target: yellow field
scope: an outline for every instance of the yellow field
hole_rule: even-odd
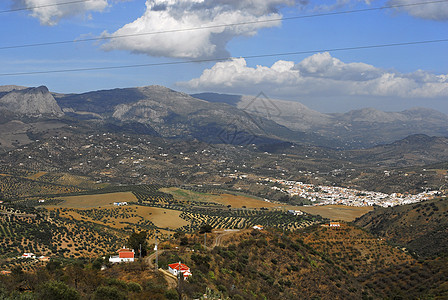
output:
[[[174,229],[190,224],[185,220],[180,218],[181,211],[153,207],[135,206],[128,206],[136,208],[137,215],[142,216],[147,219],[154,223],[157,227]]]
[[[59,205],[51,206],[45,206],[47,210],[64,209],[68,210],[60,210],[60,216],[77,220],[82,220],[108,226],[113,228],[122,229],[129,226],[138,228],[138,225],[147,221],[153,222],[156,227],[163,228],[175,229],[189,224],[189,222],[179,217],[182,212],[168,209],[131,205],[117,207],[106,204],[101,206],[89,207],[85,205],[81,208],[79,206],[70,205],[70,202],[66,202]],[[97,218],[93,218],[93,215],[86,215],[83,211],[89,210],[96,209],[100,211],[108,212],[105,217]]]
[[[282,204],[277,204],[244,196],[233,195],[229,194],[220,194],[215,200],[215,201],[224,205],[231,205],[233,209],[234,208],[241,208],[244,206],[247,208],[262,208],[260,207],[272,208],[281,206],[285,206]]]
[[[189,201],[212,202],[222,204],[226,206],[230,204],[232,208],[241,208],[244,206],[247,208],[262,208],[260,207],[272,208],[281,206],[285,206],[283,204],[279,204],[268,202],[254,198],[246,196],[239,195],[223,194],[218,195],[201,193],[177,188],[164,188],[160,190],[163,192],[172,194],[176,200],[181,201]]]
[[[94,195],[89,195],[71,196],[56,198],[64,201],[56,207],[65,208],[74,208],[78,209],[87,208],[92,208],[112,206],[114,202],[137,202],[136,198],[132,192],[119,192],[115,193],[102,194]]]
[[[373,207],[358,207],[339,205],[326,205],[324,206],[305,206],[295,208],[310,214],[319,215],[323,217],[331,220],[352,221],[357,218],[373,210]]]
[[[46,172],[38,172],[38,173],[31,175],[27,177],[29,179],[36,180],[42,176],[48,173]]]

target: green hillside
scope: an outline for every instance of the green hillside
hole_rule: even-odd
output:
[[[428,257],[446,255],[448,254],[448,198],[440,198],[437,199],[409,205],[397,206],[390,208],[377,208],[373,211],[361,217],[354,223],[368,230],[374,234],[402,247],[406,248],[411,252],[419,256]]]

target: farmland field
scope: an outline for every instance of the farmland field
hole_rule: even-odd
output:
[[[352,221],[357,218],[367,213],[373,209],[373,207],[358,207],[338,205],[326,205],[324,206],[305,206],[298,208],[303,211],[310,214],[319,215],[323,217],[331,220]]]
[[[256,199],[244,196],[227,194],[221,194],[223,195],[219,195],[215,201],[224,205],[230,205],[234,208],[241,208],[244,206],[248,208],[259,208],[263,207],[270,208],[282,206],[285,206],[281,204],[277,204]]]
[[[190,223],[178,216],[182,213],[179,211],[173,210],[153,207],[131,206],[136,208],[138,215],[143,216],[147,219],[154,223],[154,225],[160,228],[166,228],[175,229],[184,226]]]
[[[46,174],[48,173],[46,172],[40,172],[36,173],[27,177],[29,179],[36,180]]]
[[[176,200],[183,201],[190,201],[209,202],[218,203],[224,205],[224,206],[231,205],[232,208],[241,208],[244,206],[247,208],[259,208],[263,207],[268,208],[272,208],[281,206],[285,205],[268,202],[251,197],[242,195],[234,195],[226,193],[218,195],[214,194],[209,194],[175,188],[164,188],[159,191],[172,194]]]
[[[132,192],[118,192],[114,193],[91,195],[70,196],[58,198],[64,201],[56,207],[67,208],[75,208],[79,209],[86,208],[91,208],[109,206],[113,206],[113,202],[137,202],[136,198]]]
[[[74,208],[74,206],[68,207],[63,204],[55,206],[46,206],[47,209],[52,210],[60,209],[60,217],[70,218],[96,223],[118,229],[122,229],[129,226],[144,229],[148,229],[144,226],[155,226],[159,228],[164,228],[175,229],[189,224],[189,222],[179,217],[182,212],[174,210],[161,208],[151,207],[132,205],[116,207],[110,206],[94,207]]]

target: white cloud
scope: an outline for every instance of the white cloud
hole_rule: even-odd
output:
[[[82,15],[91,11],[103,11],[108,5],[107,0],[92,0],[84,2],[58,5],[54,5],[63,2],[69,2],[71,1],[49,0],[13,0],[13,3],[18,7],[24,7],[29,8],[33,17],[38,18],[42,25],[55,25],[63,18],[78,15]]]
[[[177,57],[182,58],[207,58],[219,56],[229,56],[225,48],[228,41],[237,36],[248,36],[255,35],[259,29],[281,25],[280,21],[261,23],[249,23],[281,17],[277,10],[282,6],[295,4],[295,0],[219,0],[215,1],[201,0],[146,0],[146,11],[143,16],[131,23],[127,24],[112,34],[105,32],[103,36],[111,37],[125,35],[137,35],[133,37],[114,39],[102,46],[106,50],[125,50],[137,53],[142,53],[153,56]],[[155,32],[211,26],[235,23],[246,23],[246,25],[208,28],[200,30],[170,32],[166,34],[144,34],[150,32]]]
[[[437,75],[422,71],[406,74],[382,69],[363,63],[345,63],[325,52],[313,55],[296,64],[290,61],[278,61],[270,67],[262,66],[248,67],[244,58],[238,58],[223,62],[216,63],[212,68],[204,70],[201,76],[179,85],[195,91],[211,91],[246,94],[256,94],[260,91],[269,91],[271,96],[280,97],[307,96],[311,97],[332,96],[370,96],[412,98],[431,98],[448,96],[448,75]]]
[[[414,17],[419,18],[432,20],[439,21],[448,21],[448,2],[438,3],[430,3],[422,5],[410,5],[409,4],[417,3],[413,0],[390,0],[389,3],[391,5],[409,5],[409,6],[402,7],[396,8],[396,10],[405,12]]]
[[[399,6],[392,9],[393,10],[406,13],[416,18],[438,21],[448,21],[448,2],[443,2],[423,3],[426,1],[404,0],[388,0],[386,6]],[[320,4],[316,1],[310,1],[310,8],[312,11],[321,12],[337,10],[346,6],[351,7],[356,3],[363,2],[368,5],[374,4],[379,2],[378,6],[384,5],[383,2],[371,0],[334,0],[331,2],[327,2],[323,4]]]

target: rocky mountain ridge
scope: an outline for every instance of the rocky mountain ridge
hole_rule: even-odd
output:
[[[249,113],[268,118],[293,130],[300,130],[306,133],[312,132],[328,138],[332,137],[344,141],[346,148],[352,148],[369,147],[393,142],[414,134],[425,134],[431,136],[448,136],[448,116],[433,109],[415,107],[399,112],[386,112],[371,108],[365,108],[342,113],[335,113],[327,114],[318,112],[307,107],[299,102],[271,99],[262,94],[256,97],[210,93],[193,94],[192,96],[212,102],[220,102],[235,106]]]
[[[24,115],[38,116],[41,115],[49,115],[59,117],[63,116],[63,113],[61,109],[54,98],[46,87],[42,86],[34,88],[27,88],[15,86],[4,86],[0,88],[0,108],[7,111]]]
[[[371,108],[361,109],[339,114],[326,114],[315,111],[298,102],[270,99],[262,93],[256,97],[217,94],[211,93],[190,95],[159,86],[153,86],[95,91],[79,94],[68,94],[50,93],[46,87],[29,88],[16,86],[2,86],[0,90],[0,111],[9,120],[14,114],[35,116],[44,115],[59,118],[64,115],[83,121],[101,123],[108,127],[113,126],[146,128],[148,133],[154,133],[160,136],[174,138],[194,138],[211,143],[225,143],[242,145],[284,142],[344,149],[352,149],[367,148],[381,144],[388,144],[415,134],[424,134],[430,136],[448,136],[448,116],[434,110],[422,108],[414,108],[399,112],[384,112]]]

